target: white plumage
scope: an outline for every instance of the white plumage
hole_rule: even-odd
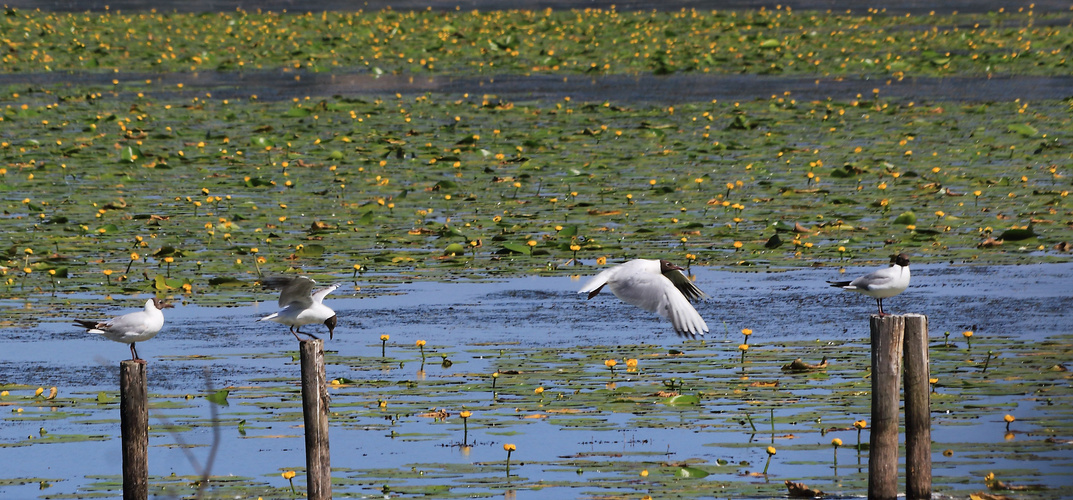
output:
[[[281,291],[278,303],[280,311],[264,317],[258,321],[270,320],[289,326],[291,332],[299,341],[303,340],[297,335],[300,333],[316,339],[313,334],[299,331],[301,326],[318,323],[322,323],[329,328],[329,338],[333,338],[335,328],[337,324],[337,317],[334,311],[323,304],[324,298],[339,287],[337,283],[313,293],[314,280],[305,276],[297,277],[272,277],[262,280],[262,285],[267,288],[280,289]]]
[[[595,296],[606,286],[619,298],[625,302],[651,312],[656,313],[671,323],[676,333],[684,336],[702,335],[709,331],[705,322],[689,301],[708,297],[692,283],[679,267],[664,260],[635,259],[613,267],[598,274],[589,281],[585,285],[578,293],[587,293],[589,299]]]
[[[879,308],[879,315],[884,316],[888,314],[883,311],[882,299],[892,297],[901,293],[906,290],[910,283],[909,257],[903,253],[896,256],[891,266],[879,269],[850,281],[827,281],[831,286],[863,294],[875,298]]]
[[[81,320],[75,319],[75,326],[86,328],[88,333],[95,333],[114,341],[129,344],[133,360],[140,360],[135,347],[135,343],[151,339],[161,330],[164,323],[162,309],[172,307],[172,304],[166,304],[156,298],[152,298],[146,301],[144,310],[115,317],[106,321]]]

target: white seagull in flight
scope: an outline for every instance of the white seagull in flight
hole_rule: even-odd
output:
[[[703,299],[708,296],[695,286],[683,272],[681,268],[665,260],[635,259],[603,271],[588,281],[578,293],[587,293],[589,299],[595,296],[606,286],[621,300],[650,312],[657,313],[672,324],[676,333],[683,336],[702,335],[710,330],[704,320],[690,303],[691,300]]]

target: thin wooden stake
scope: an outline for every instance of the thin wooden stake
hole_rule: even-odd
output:
[[[871,412],[872,428],[870,435],[868,493],[869,500],[893,500],[897,499],[899,440],[899,384],[905,323],[904,316],[884,316],[872,315],[870,319],[872,384]]]
[[[123,500],[146,500],[148,496],[148,462],[147,458],[148,444],[147,370],[145,362],[141,360],[125,360],[120,363],[120,388],[121,398],[120,405],[123,481]]]
[[[302,392],[305,428],[307,490],[307,498],[311,500],[327,500],[332,498],[328,422],[329,398],[327,391],[323,345],[323,341],[319,339],[301,340],[300,350]]]
[[[904,377],[906,422],[905,426],[906,440],[906,500],[930,499],[932,495],[931,486],[932,476],[931,471],[930,382],[927,317],[923,315],[909,314],[904,316],[905,320]]]

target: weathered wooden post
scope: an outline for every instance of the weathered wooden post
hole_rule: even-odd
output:
[[[327,391],[323,345],[323,341],[319,339],[301,340],[300,345],[301,377],[305,430],[307,490],[307,498],[311,500],[327,500],[332,498],[328,424],[329,398]]]
[[[905,320],[903,316],[886,316],[872,315],[870,319],[872,392],[871,405],[872,430],[870,434],[868,496],[869,500],[896,500],[898,491],[899,409],[899,388]]]
[[[120,388],[121,398],[120,405],[123,481],[123,500],[146,500],[148,496],[148,466],[147,462],[148,438],[147,374],[145,361],[140,360],[125,360],[120,363]]]
[[[908,313],[905,317],[904,360],[904,382],[906,422],[905,426],[906,440],[906,500],[931,499],[931,492],[930,381],[927,316]]]

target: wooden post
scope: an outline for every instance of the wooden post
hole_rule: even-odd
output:
[[[932,495],[931,487],[930,382],[927,317],[923,315],[909,314],[904,316],[905,320],[904,374],[906,422],[905,426],[906,442],[906,500],[930,499]]]
[[[125,360],[120,363],[120,388],[121,398],[120,405],[123,481],[123,500],[146,500],[148,496],[148,466],[147,462],[148,434],[147,381],[145,361],[140,360]]]
[[[872,315],[870,319],[872,389],[871,408],[872,429],[870,434],[868,496],[869,500],[897,500],[899,441],[899,384],[905,323],[904,316],[884,316]]]
[[[328,424],[329,403],[328,399],[324,359],[323,342],[320,338],[300,341],[301,379],[305,429],[307,492],[307,498],[311,500],[327,500],[332,498]]]

